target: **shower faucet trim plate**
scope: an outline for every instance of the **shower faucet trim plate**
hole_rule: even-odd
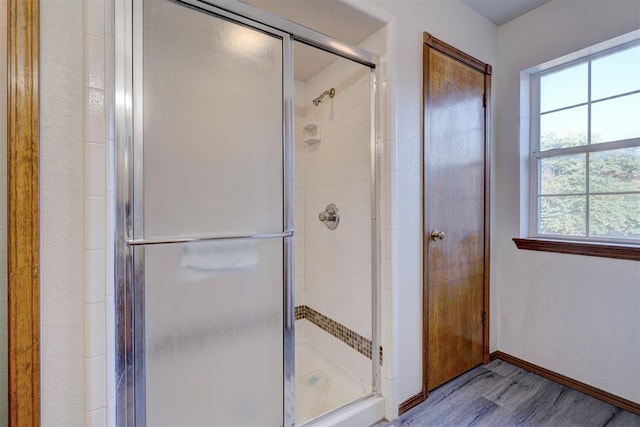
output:
[[[324,223],[327,228],[331,230],[335,230],[338,226],[340,216],[339,211],[336,205],[331,203],[326,206],[324,211],[320,212],[319,216],[319,220]]]

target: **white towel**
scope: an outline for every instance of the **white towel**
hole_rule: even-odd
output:
[[[253,269],[258,263],[258,255],[255,240],[243,239],[233,240],[207,241],[180,245],[180,268],[178,272],[178,278],[180,282],[193,282],[232,273],[236,271]]]

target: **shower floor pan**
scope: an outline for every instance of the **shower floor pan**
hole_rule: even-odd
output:
[[[354,425],[354,421],[372,424],[382,418],[383,410],[383,400],[379,398],[368,399],[329,416],[320,417],[326,413],[363,398],[369,394],[365,386],[355,378],[306,342],[297,342],[296,348],[296,425],[314,425],[315,418],[322,417],[322,426]]]

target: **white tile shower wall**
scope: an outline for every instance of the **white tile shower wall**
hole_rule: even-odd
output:
[[[367,338],[371,338],[370,293],[371,268],[370,251],[370,139],[370,73],[367,68],[342,60],[338,60],[307,82],[305,89],[307,101],[305,107],[307,121],[318,123],[321,128],[322,138],[318,144],[305,146],[305,214],[306,224],[305,294],[307,304],[318,311],[356,331]],[[317,217],[328,203],[336,203],[340,211],[340,224],[336,230],[329,230]],[[317,106],[313,106],[311,99],[331,87],[336,87],[336,96]]]
[[[305,295],[306,304],[366,337],[371,339],[371,234],[370,183],[371,75],[369,69],[346,60],[338,60],[305,83],[305,121],[320,124],[321,139],[319,143],[305,147]],[[316,326],[307,324],[307,335],[311,344],[367,386],[371,384],[371,361]],[[329,231],[316,217],[328,203],[337,203],[341,216],[339,228]],[[386,32],[382,30],[368,38],[361,46],[377,53],[384,53],[386,49]],[[334,86],[337,94],[316,107],[311,102],[312,98]],[[387,170],[388,161],[386,157],[380,161],[382,169]],[[388,109],[382,104],[381,109],[386,115]]]
[[[106,419],[107,425],[115,425],[116,418],[115,351],[116,336],[115,329],[116,322],[115,309],[115,265],[116,193],[115,155],[115,128],[114,113],[115,109],[113,104],[115,99],[113,69],[114,71],[114,46],[115,42],[114,33],[114,0],[105,0],[105,94],[107,115],[105,119],[106,129],[107,156],[106,205],[106,272],[105,276],[106,320],[106,392],[107,404]]]
[[[372,383],[372,365],[370,359],[349,347],[345,343],[316,326],[305,320],[304,321],[307,325],[307,333],[310,345],[319,351],[347,372],[362,384],[364,389],[370,392],[370,386]]]
[[[114,222],[113,207],[115,196],[113,165],[113,137],[108,113],[111,109],[112,89],[110,70],[113,41],[112,16],[113,5],[110,0],[88,0],[83,3],[84,27],[83,45],[84,77],[84,153],[83,158],[84,174],[84,285],[85,399],[85,426],[115,425],[115,388],[113,384],[115,351],[113,288],[113,239]]]
[[[396,170],[394,145],[395,129],[395,106],[390,95],[393,87],[390,65],[394,63],[395,51],[391,48],[394,35],[392,17],[371,4],[362,11],[390,23],[362,43],[362,47],[381,56],[378,75],[378,142],[379,164],[378,245],[380,264],[378,281],[380,293],[380,341],[384,351],[384,361],[381,371],[380,385],[382,394],[385,399],[385,417],[392,421],[397,415],[397,405],[394,385],[397,381],[398,373],[396,352],[397,332],[397,310],[393,308],[397,300],[394,296],[394,284],[398,284],[394,277],[394,240],[397,230],[395,223],[396,214],[393,198],[396,193],[394,186]]]

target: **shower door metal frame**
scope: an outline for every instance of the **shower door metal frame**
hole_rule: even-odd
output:
[[[145,240],[143,234],[143,207],[142,62],[142,0],[115,0],[114,5],[115,50],[114,55],[114,97],[116,198],[115,264],[116,353],[115,357],[116,421],[118,426],[145,426],[145,398],[144,345],[139,349],[135,344],[144,343],[144,249],[146,245],[182,243],[207,240],[283,238],[283,274],[283,422],[286,427],[295,425],[295,392],[294,239],[293,162],[294,158],[293,101],[293,42],[299,41],[371,68],[371,182],[372,340],[372,395],[379,395],[380,385],[379,333],[380,329],[379,286],[378,196],[379,160],[381,145],[379,126],[378,56],[358,47],[347,44],[244,3],[232,0],[169,0],[205,13],[262,31],[282,40],[283,78],[283,232],[255,235],[217,235]],[[144,402],[138,408],[135,402]]]

